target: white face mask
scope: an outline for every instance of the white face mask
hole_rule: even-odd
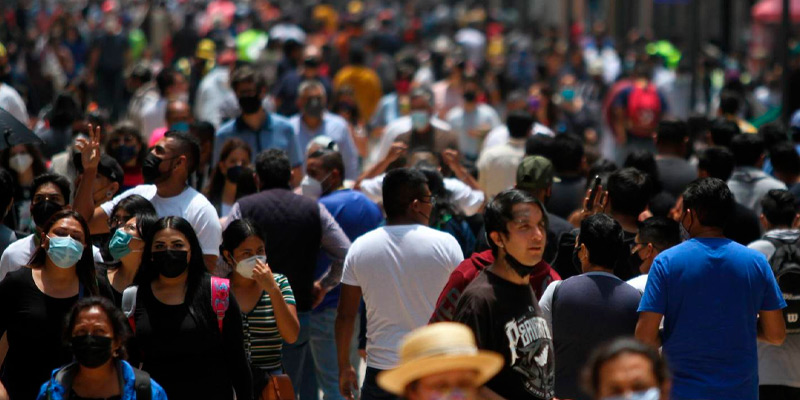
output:
[[[323,193],[322,181],[326,180],[330,174],[321,181],[316,180],[308,175],[305,176],[301,182],[301,190],[303,195],[315,199],[319,199]]]
[[[26,153],[20,153],[13,156],[9,158],[9,164],[10,168],[20,174],[24,172],[32,165],[33,159],[31,155]]]
[[[248,279],[252,279],[253,271],[255,267],[258,260],[260,260],[264,263],[266,263],[266,256],[256,255],[240,261],[237,263],[235,269],[239,274]]]

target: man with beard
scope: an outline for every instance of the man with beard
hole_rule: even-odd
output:
[[[562,281],[551,283],[538,303],[552,328],[555,356],[558,361],[556,366],[555,393],[558,398],[589,400],[589,395],[580,390],[580,369],[596,346],[620,336],[631,336],[634,332],[638,318],[637,310],[641,296],[638,290],[614,275],[614,266],[620,254],[617,250],[622,244],[622,226],[607,214],[595,214],[583,220],[573,253],[576,264],[580,265],[582,273]]]
[[[546,239],[547,216],[541,202],[527,193],[517,190],[509,190],[499,193],[486,207],[484,218],[488,240],[496,261],[475,278],[465,290],[456,307],[454,321],[466,324],[474,331],[479,349],[496,351],[504,356],[505,362],[501,372],[490,380],[482,390],[485,397],[494,398],[498,395],[508,399],[549,399],[553,398],[554,378],[553,345],[550,330],[540,308],[535,294],[529,285],[529,275],[542,258]]]
[[[261,106],[267,91],[265,80],[249,66],[241,66],[233,72],[231,78],[231,87],[234,91],[238,100],[241,111],[241,116],[222,125],[215,135],[213,159],[215,165],[218,161],[221,150],[228,138],[236,137],[248,143],[255,153],[250,158],[254,160],[256,155],[267,149],[275,148],[285,151],[288,155],[292,169],[291,186],[296,188],[303,176],[302,166],[303,162],[303,154],[294,130],[289,121],[280,115],[269,113]]]
[[[35,177],[32,188],[33,194],[30,209],[36,228],[35,233],[16,241],[8,246],[0,258],[0,281],[9,273],[19,269],[28,264],[35,249],[39,247],[42,236],[41,227],[57,212],[68,207],[68,200],[71,194],[69,181],[63,176],[52,173],[46,173]],[[102,262],[102,257],[98,249],[93,247],[95,261]]]
[[[146,184],[134,187],[95,208],[93,199],[86,198],[76,199],[76,210],[86,209],[88,201],[94,211],[90,223],[91,234],[98,234],[108,232],[108,219],[115,205],[122,199],[134,194],[140,195],[151,202],[159,217],[172,216],[181,216],[189,222],[196,232],[201,245],[206,266],[210,269],[214,268],[219,252],[219,246],[221,242],[221,227],[216,211],[207,198],[187,184],[188,177],[196,170],[200,156],[200,149],[197,140],[189,133],[169,130],[150,151],[143,161],[142,173]],[[81,185],[93,185],[96,178],[97,164],[91,165],[84,164],[84,173],[77,192],[81,193]]]

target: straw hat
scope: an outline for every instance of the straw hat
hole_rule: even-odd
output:
[[[419,328],[406,335],[403,339],[400,348],[400,364],[397,368],[380,373],[377,377],[377,383],[385,390],[397,395],[402,395],[407,385],[423,377],[445,372],[457,370],[474,370],[479,374],[474,383],[479,387],[501,370],[504,361],[502,356],[493,352],[478,350],[472,331],[464,325],[451,322],[441,322]]]

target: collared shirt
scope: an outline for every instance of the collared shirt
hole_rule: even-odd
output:
[[[479,183],[487,198],[490,198],[502,191],[513,187],[516,182],[516,173],[519,165],[525,154],[525,139],[515,139],[511,138],[505,144],[493,147],[484,151],[478,160],[477,165],[479,172]]]
[[[214,145],[214,164],[218,163],[221,150],[227,140],[234,137],[242,140],[249,144],[254,152],[251,156],[251,160],[254,160],[256,155],[266,149],[277,148],[286,151],[293,168],[303,164],[303,155],[293,128],[287,119],[278,115],[267,113],[263,124],[258,132],[254,131],[244,123],[241,116],[222,125],[216,134]]]
[[[304,154],[307,149],[308,144],[317,136],[325,136],[330,138],[337,144],[345,165],[345,179],[354,180],[358,178],[358,154],[346,121],[341,117],[332,113],[324,112],[322,119],[322,123],[316,129],[312,129],[302,120],[302,116],[298,114],[292,117],[289,121],[296,134],[300,148]]]

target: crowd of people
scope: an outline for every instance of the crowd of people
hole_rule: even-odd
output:
[[[585,32],[579,24],[567,33],[529,23],[518,11],[469,2],[410,2],[166,1],[81,0],[68,2],[18,2],[0,7],[0,118],[10,115],[30,128],[39,140],[0,151],[0,334],[0,399],[401,399],[725,399],[789,400],[800,396],[800,111],[785,126],[779,122],[781,91],[774,68],[748,69],[741,55],[705,55],[698,67],[688,64],[677,49],[634,31],[618,44],[600,23]],[[703,67],[697,105],[689,106],[686,70]]]

